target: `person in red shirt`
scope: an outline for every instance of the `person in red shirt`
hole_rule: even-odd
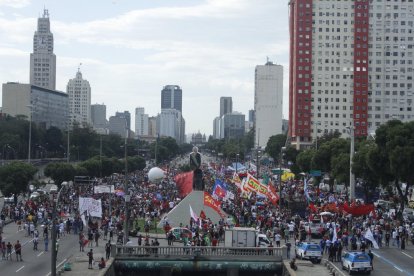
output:
[[[21,249],[22,247],[20,243],[19,244],[19,240],[17,240],[16,244],[14,246],[16,256],[16,260],[19,261],[20,258],[20,261],[24,261],[22,259]]]

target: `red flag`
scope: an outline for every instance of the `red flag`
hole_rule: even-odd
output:
[[[309,208],[312,213],[317,213],[318,211],[318,210],[313,203],[310,203],[309,206]]]
[[[200,218],[204,220],[206,220],[206,215],[204,211],[202,209],[200,213]]]
[[[181,197],[185,197],[187,195],[192,191],[193,177],[193,173],[192,171],[190,172],[182,173],[175,176],[174,180],[175,180],[177,188],[179,192]]]
[[[267,193],[268,198],[272,203],[273,205],[277,205],[277,203],[279,200],[279,195],[276,191],[276,190],[272,183],[269,183],[268,188],[268,195]]]
[[[222,217],[223,217],[223,213],[222,215],[220,208],[220,203],[212,198],[210,194],[206,192],[204,192],[204,205],[207,206],[211,207],[213,209]]]

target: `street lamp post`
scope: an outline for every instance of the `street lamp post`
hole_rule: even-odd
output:
[[[260,159],[261,155],[260,157],[261,152],[260,148],[261,147],[257,148],[257,153],[256,151],[257,155],[256,161],[257,161],[256,168],[257,172],[256,170],[256,178],[259,179],[260,163]]]
[[[282,169],[283,153],[286,149],[286,147],[281,147],[279,163],[279,207],[280,211],[282,207],[281,205],[282,195]]]
[[[350,177],[350,181],[349,200],[351,201],[355,199],[355,176],[352,171],[353,159],[354,154],[355,150],[355,145],[354,147],[355,142],[354,131],[354,126],[350,126],[352,127],[348,127],[348,128],[350,135],[351,140],[350,151],[350,169],[349,173]]]
[[[52,259],[51,264],[51,276],[56,276],[56,262],[57,258],[56,237],[56,227],[55,223],[56,215],[56,211],[60,196],[61,192],[62,192],[63,188],[65,188],[67,184],[66,182],[63,182],[61,187],[57,195],[56,194],[56,198],[52,198],[53,202],[52,223],[51,233],[52,243],[51,255]],[[52,197],[54,196],[53,194]]]
[[[126,122],[125,123],[125,131],[124,150],[125,166],[125,170],[124,189],[124,194],[125,198],[124,207],[125,208],[124,229],[125,233],[124,234],[124,243],[125,245],[128,241],[129,229],[128,220],[128,205],[130,200],[130,196],[128,190],[128,178],[127,173],[128,169],[127,162],[127,144],[128,130]]]
[[[31,144],[32,128],[32,111],[33,105],[27,105],[30,111],[29,114],[29,133],[28,150],[28,162],[30,165],[31,161]]]

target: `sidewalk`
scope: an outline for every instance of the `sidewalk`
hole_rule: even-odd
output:
[[[99,245],[97,248],[93,242],[93,247],[89,247],[89,243],[84,249],[86,250],[83,252],[78,252],[72,256],[65,262],[60,265],[57,270],[58,275],[79,276],[87,276],[104,275],[107,269],[111,266],[114,259],[112,257],[108,260],[105,259],[105,245],[107,241],[101,239]],[[87,253],[91,250],[89,249],[93,249],[94,262],[93,269],[88,269],[88,258]],[[106,269],[98,269],[98,263],[103,256],[106,262]],[[71,271],[63,271],[64,263],[71,263]]]
[[[328,269],[324,265],[318,264],[313,265],[310,261],[296,260],[296,264],[298,268],[296,271],[292,270],[290,267],[289,260],[285,260],[283,263],[287,271],[290,276],[330,276],[332,275]]]

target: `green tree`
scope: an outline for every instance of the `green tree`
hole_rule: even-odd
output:
[[[65,181],[73,181],[75,175],[76,177],[77,173],[77,172],[75,168],[72,164],[68,163],[49,163],[46,167],[44,171],[45,176],[49,177],[54,181],[56,185],[60,188],[61,183]]]
[[[30,180],[32,180],[37,170],[33,165],[21,162],[16,161],[8,164],[4,166],[0,167],[0,190],[6,195],[14,194],[16,195],[27,190],[28,184]]]
[[[308,173],[312,168],[312,161],[314,157],[316,152],[315,149],[308,149],[300,152],[299,153],[296,158],[296,163],[302,173],[303,172]]]
[[[287,136],[284,134],[279,134],[270,137],[267,143],[265,150],[274,160],[279,160],[280,155],[282,147],[286,146],[285,145]]]

